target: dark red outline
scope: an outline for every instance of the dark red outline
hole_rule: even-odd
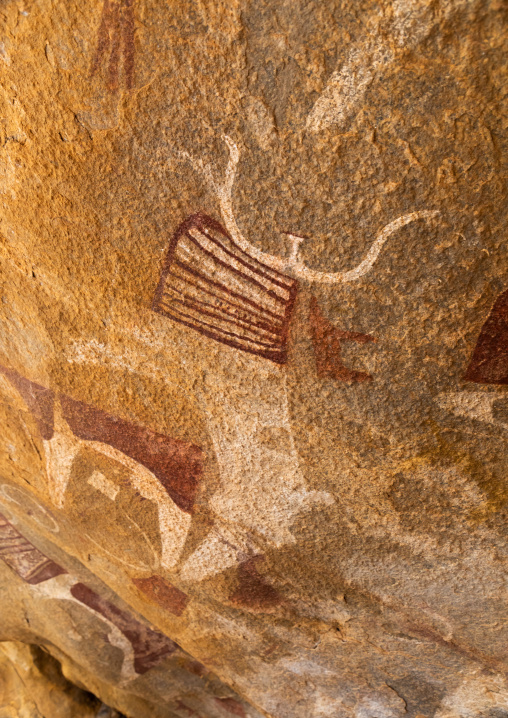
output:
[[[281,365],[287,363],[287,341],[291,316],[298,289],[298,282],[263,264],[238,247],[229,234],[221,224],[202,212],[198,212],[185,219],[177,228],[171,239],[163,265],[159,281],[156,288],[152,305],[152,310],[162,315],[191,328],[200,333],[219,342],[240,350],[256,355],[261,356]],[[256,350],[246,346],[232,338],[227,338],[214,329],[210,330],[174,316],[162,307],[166,279],[170,273],[173,262],[179,267],[182,263],[174,258],[179,239],[184,234],[188,236],[188,230],[197,227],[210,240],[209,234],[205,230],[209,228],[213,229],[226,237],[236,249],[250,261],[264,270],[274,274],[278,279],[271,278],[269,274],[264,276],[280,286],[280,282],[291,281],[290,285],[281,287],[290,293],[287,302],[270,290],[266,290],[269,295],[285,304],[285,309],[280,327],[272,333],[280,336],[280,348]],[[243,301],[253,306],[259,311],[266,311],[251,300],[205,277],[206,282],[216,286],[228,295],[239,298]],[[197,273],[194,269],[185,265],[184,271],[189,270],[191,274]],[[231,335],[241,340],[237,335]],[[191,236],[191,241],[196,242]],[[220,245],[219,241],[214,242]]]

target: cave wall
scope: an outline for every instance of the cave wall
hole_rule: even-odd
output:
[[[502,718],[508,714],[506,573],[508,384],[507,161],[508,6],[501,0],[297,0],[175,1],[136,0],[4,0],[0,6],[0,641],[6,641],[0,677],[10,686],[9,661],[28,664],[26,643],[57,660],[65,678],[127,716],[321,718]]]

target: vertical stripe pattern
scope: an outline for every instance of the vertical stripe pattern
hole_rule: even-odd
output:
[[[180,225],[171,241],[153,303],[153,309],[163,315],[192,328],[209,337],[233,347],[262,356],[279,364],[286,364],[288,328],[297,290],[297,282],[253,258],[238,247],[220,224],[204,214],[197,214],[190,217]]]

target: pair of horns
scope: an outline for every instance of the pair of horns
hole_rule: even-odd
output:
[[[414,221],[421,219],[428,220],[440,214],[438,210],[423,210],[405,214],[386,225],[378,234],[362,262],[353,269],[343,272],[328,273],[311,269],[300,259],[299,246],[306,238],[286,232],[292,244],[292,250],[289,257],[279,257],[262,251],[251,244],[243,235],[237,225],[233,209],[232,194],[240,153],[236,143],[228,136],[223,137],[229,149],[229,159],[223,183],[219,183],[214,177],[210,166],[194,158],[187,153],[181,153],[182,157],[189,160],[195,168],[201,172],[218,198],[224,223],[231,236],[240,248],[252,257],[276,270],[305,281],[324,284],[339,284],[357,280],[370,271],[388,238],[397,230]]]

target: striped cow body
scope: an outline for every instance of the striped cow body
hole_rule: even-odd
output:
[[[297,282],[254,258],[238,247],[220,224],[204,214],[194,214],[181,224],[172,238],[155,296],[153,310],[222,343],[269,359],[279,364],[286,364],[288,330],[297,290]]]

